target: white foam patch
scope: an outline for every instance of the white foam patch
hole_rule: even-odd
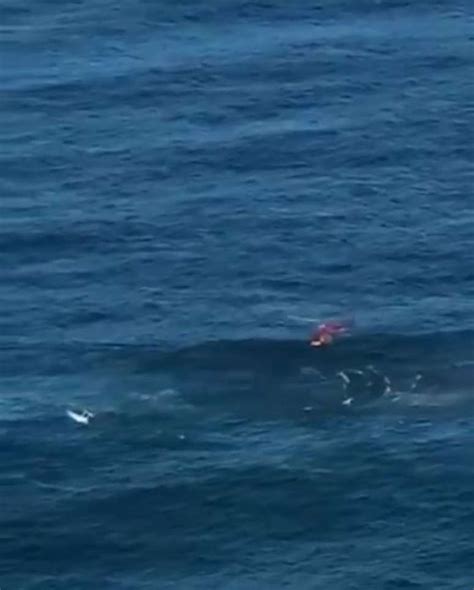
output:
[[[76,412],[72,410],[67,410],[66,413],[71,419],[77,423],[84,425],[88,425],[93,417],[94,419],[94,414],[88,410],[84,410],[80,412]]]
[[[172,388],[166,388],[150,393],[135,393],[130,396],[138,402],[136,409],[140,414],[143,410],[143,406],[147,405],[154,411],[173,413],[186,411],[187,412],[194,411],[196,408],[192,403],[184,398],[179,390]]]
[[[309,366],[305,366],[300,368],[300,374],[308,376],[311,375],[315,375],[319,377],[324,380],[326,380],[326,377],[317,369],[313,367]]]

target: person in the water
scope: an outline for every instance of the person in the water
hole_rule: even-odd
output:
[[[336,336],[346,333],[348,329],[346,325],[342,323],[338,322],[331,322],[319,325],[313,333],[310,341],[310,345],[315,347],[319,347],[331,344]]]

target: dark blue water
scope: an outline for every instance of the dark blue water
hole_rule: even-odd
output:
[[[131,2],[1,0],[0,209],[0,586],[2,590],[282,589],[379,590],[415,589],[468,590],[473,586],[474,403],[473,8],[468,1],[327,0]],[[323,350],[307,346],[313,321],[347,317],[355,322],[351,335]],[[391,395],[367,395],[371,385],[351,377],[352,403],[347,406],[340,371],[365,370],[368,364],[391,380]],[[65,415],[69,408],[90,410],[96,415],[87,426],[76,424]]]

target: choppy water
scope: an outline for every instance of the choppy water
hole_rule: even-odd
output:
[[[467,590],[473,586],[474,399],[473,114],[473,7],[467,2],[330,1],[216,2],[1,2],[0,201],[0,589],[5,590],[279,589],[384,590],[406,589]],[[308,347],[309,321],[328,318],[353,318],[353,333],[329,349]],[[391,381],[391,395],[369,397],[366,375],[369,364]],[[87,407],[96,415],[87,427],[73,423],[65,411]],[[349,394],[339,373],[350,374]]]

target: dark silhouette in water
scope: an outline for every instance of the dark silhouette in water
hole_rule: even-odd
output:
[[[390,379],[370,365],[363,370],[351,370],[341,371],[337,374],[342,378],[345,397],[344,404],[348,405],[354,402],[358,404],[370,403],[378,399],[383,396],[392,393]]]

